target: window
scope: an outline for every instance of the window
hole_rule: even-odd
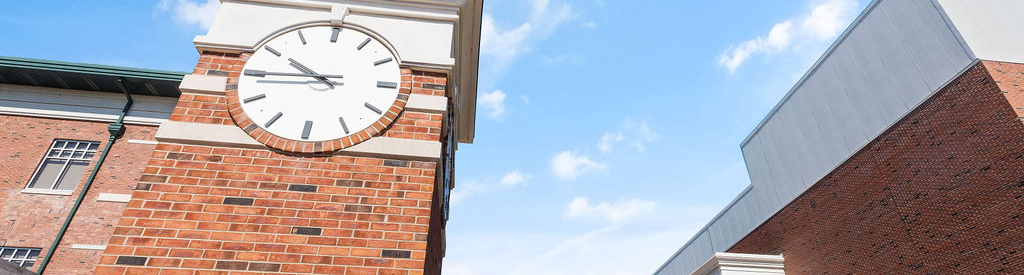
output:
[[[87,168],[99,145],[98,142],[63,140],[54,140],[43,159],[39,165],[27,187],[31,189],[65,190],[70,191],[74,190],[81,179]]]
[[[8,261],[25,268],[29,268],[34,265],[41,251],[39,248],[27,248],[5,247],[0,247],[0,259]]]

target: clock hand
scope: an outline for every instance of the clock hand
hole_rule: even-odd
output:
[[[268,75],[285,76],[313,77],[316,78],[322,77],[325,78],[343,78],[343,75],[321,75],[317,74],[297,73],[272,72],[270,72],[259,70],[244,70],[243,74],[253,76],[263,77]]]
[[[287,58],[291,63],[291,64],[300,70],[306,72],[306,73],[315,75],[317,75],[313,77],[327,84],[332,90],[335,86],[329,81],[328,81],[326,77],[317,73],[308,67],[291,58]]]

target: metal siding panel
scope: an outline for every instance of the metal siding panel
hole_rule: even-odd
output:
[[[822,177],[829,170],[837,165],[842,160],[842,156],[849,154],[846,138],[839,130],[840,125],[830,106],[827,91],[823,87],[820,80],[816,78],[807,81],[804,85],[808,90],[808,94],[813,110],[813,116],[817,118],[819,134],[822,138],[825,149],[819,156],[825,160],[821,165],[821,169],[818,174],[818,178]]]
[[[942,51],[936,51],[932,49],[939,42],[937,38],[933,37],[930,29],[938,27],[945,27],[945,23],[940,21],[932,22],[926,22],[917,13],[935,11],[928,1],[888,1],[889,6],[886,12],[891,15],[899,15],[890,17],[897,28],[892,29],[897,33],[898,40],[910,51],[907,51],[908,56],[913,62],[907,65],[913,64],[928,85],[928,91],[936,90],[946,79],[940,71],[949,67],[949,64],[945,64],[945,58],[941,57]],[[923,9],[922,5],[927,5],[927,9]]]
[[[813,182],[821,177],[820,171],[828,168],[827,164],[828,160],[825,155],[827,151],[818,126],[820,118],[814,116],[814,95],[818,91],[808,90],[800,96],[792,98],[792,115],[795,119],[800,136],[803,138],[802,156],[804,156],[804,162],[802,172],[806,183],[808,181]]]
[[[881,104],[873,94],[868,89],[863,80],[862,73],[855,59],[855,55],[848,45],[862,43],[866,41],[850,41],[837,49],[835,54],[832,56],[833,64],[839,84],[851,104],[857,111],[856,116],[862,125],[865,137],[872,137],[872,130],[885,126],[885,123],[879,110],[877,105]]]
[[[837,153],[833,156],[841,160],[847,155],[857,150],[857,146],[866,140],[866,132],[858,106],[855,106],[853,101],[848,98],[841,84],[831,62],[822,65],[822,66],[815,75],[821,79],[822,90],[826,95],[827,101],[837,121],[837,129],[844,138],[847,146],[846,150]]]
[[[791,120],[788,107],[784,105],[780,109],[770,125],[772,137],[775,145],[778,147],[777,154],[783,176],[782,181],[776,183],[773,187],[782,189],[783,198],[782,203],[787,202],[798,193],[797,188],[803,181],[798,169],[802,164],[799,160],[796,155],[801,142],[795,139],[793,134],[796,129],[788,128],[788,121]]]
[[[766,161],[768,165],[772,180],[764,187],[763,191],[771,193],[767,202],[772,206],[779,205],[782,199],[788,196],[786,191],[780,187],[788,178],[782,166],[784,165],[780,159],[779,148],[772,132],[774,124],[769,123],[762,129],[762,133],[759,137],[764,146]]]

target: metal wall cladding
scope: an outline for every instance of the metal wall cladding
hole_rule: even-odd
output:
[[[752,187],[733,202],[686,246],[654,274],[661,275],[687,275],[713,256],[715,251],[725,251],[900,119],[980,58],[1012,61],[1016,57],[1024,63],[1024,15],[1024,0],[878,0],[873,2],[861,16],[779,104],[741,146],[751,180]],[[996,36],[1001,38],[976,45],[972,40]],[[977,57],[967,45],[980,52]]]
[[[980,59],[1024,63],[1024,36],[1024,5],[1024,1],[1016,0],[936,0],[947,14],[976,56]]]

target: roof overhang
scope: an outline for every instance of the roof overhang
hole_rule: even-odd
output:
[[[180,93],[178,86],[185,73],[179,72],[80,63],[0,56],[0,84],[8,84],[78,90],[117,93],[124,92],[116,82],[119,78],[124,79],[125,84],[132,94],[167,97],[178,97]]]

